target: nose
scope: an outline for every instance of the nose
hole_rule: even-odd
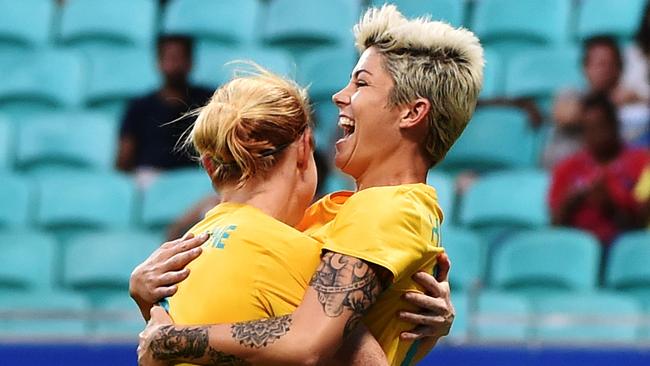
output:
[[[333,95],[332,98],[333,103],[339,107],[340,108],[350,103],[350,96],[348,90],[348,86],[347,86],[342,89]]]

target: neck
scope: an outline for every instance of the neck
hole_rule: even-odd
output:
[[[429,165],[426,159],[417,147],[396,149],[388,158],[375,160],[368,166],[364,173],[356,179],[357,191],[368,188],[382,186],[392,186],[405,184],[426,183],[426,179]]]
[[[186,95],[185,91],[187,87],[174,86],[172,85],[166,84],[160,89],[159,94],[166,100],[185,100]]]
[[[619,141],[613,144],[612,144],[610,148],[597,151],[592,151],[592,154],[596,161],[603,164],[607,163],[617,158],[621,152],[623,148],[623,144]]]

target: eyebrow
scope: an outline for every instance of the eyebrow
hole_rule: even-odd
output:
[[[358,77],[360,73],[364,72],[367,73],[372,76],[373,74],[367,70],[365,69],[360,69],[356,71],[351,75],[351,78],[356,77]]]

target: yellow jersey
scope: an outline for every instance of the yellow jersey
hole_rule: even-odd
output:
[[[643,171],[636,184],[633,193],[636,200],[641,203],[644,203],[650,200],[650,166],[647,166]],[[648,224],[650,228],[650,221]]]
[[[397,315],[399,310],[417,310],[400,299],[405,292],[422,290],[410,277],[420,269],[432,273],[437,255],[443,251],[440,245],[440,228],[443,217],[434,188],[424,184],[409,184],[405,185],[368,188],[357,193],[347,192],[338,192],[325,197],[310,207],[302,221],[297,227],[323,244],[323,249],[355,257],[380,266],[389,271],[393,281],[363,318],[364,323],[382,347],[391,365],[407,365],[414,364],[427,354],[433,344],[427,349],[417,347],[418,342],[400,340],[399,335],[404,331],[412,329],[414,325],[398,320]]]

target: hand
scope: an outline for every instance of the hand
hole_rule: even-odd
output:
[[[152,350],[152,340],[156,339],[163,327],[167,327],[173,324],[172,320],[163,308],[159,306],[154,306],[151,310],[150,320],[144,330],[139,335],[139,344],[137,350],[139,366],[159,366],[168,365],[171,363],[157,359]]]
[[[204,233],[195,238],[191,233],[183,238],[164,243],[143,262],[135,268],[131,275],[129,286],[131,297],[136,301],[143,311],[143,315],[148,315],[148,308],[163,298],[171,296],[177,291],[177,284],[189,276],[189,270],[184,267],[199,256],[202,251],[201,246],[210,236]]]
[[[406,301],[420,308],[419,313],[413,313],[404,311],[400,313],[400,319],[415,324],[415,328],[407,332],[403,332],[399,337],[404,340],[413,340],[423,338],[433,338],[434,341],[448,334],[451,328],[455,315],[455,310],[450,299],[450,289],[448,280],[448,276],[451,264],[446,253],[443,253],[438,256],[438,274],[436,278],[425,272],[418,272],[412,278],[426,289],[424,294],[412,292],[406,293],[403,297]]]

